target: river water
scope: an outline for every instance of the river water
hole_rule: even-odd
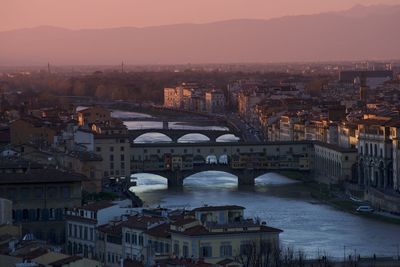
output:
[[[280,237],[283,244],[304,251],[308,257],[313,257],[320,255],[326,255],[339,258],[343,257],[343,253],[370,256],[374,254],[385,256],[397,256],[397,246],[400,242],[400,226],[365,218],[339,211],[327,205],[317,202],[309,197],[309,192],[302,184],[277,174],[267,174],[256,179],[256,186],[238,188],[236,177],[226,173],[216,172],[204,172],[192,176],[185,179],[183,188],[168,188],[166,179],[149,174],[135,174],[139,181],[138,186],[131,188],[147,205],[153,207],[160,206],[170,208],[193,208],[205,205],[240,205],[246,207],[245,216],[253,218],[258,217],[270,226],[279,228],[284,231]]]
[[[400,226],[358,216],[340,211],[312,199],[307,188],[300,183],[277,174],[271,173],[256,178],[256,185],[248,187],[237,187],[237,177],[223,172],[202,172],[189,177],[184,180],[184,186],[179,188],[168,188],[166,179],[152,174],[134,174],[138,179],[138,186],[130,188],[149,206],[154,207],[159,206],[173,208],[193,208],[205,205],[240,205],[246,207],[245,216],[254,218],[258,217],[270,226],[279,228],[284,231],[280,236],[283,245],[291,246],[295,249],[303,250],[307,256],[312,257],[319,255],[325,255],[338,258],[342,258],[344,254],[349,255],[359,254],[363,256],[396,256],[400,240]],[[155,129],[163,127],[161,122],[128,121],[124,123],[131,129],[138,129],[142,128]],[[155,133],[151,133],[141,137],[137,142],[168,142],[168,137]],[[206,141],[203,136],[193,135],[184,142]],[[225,136],[219,141],[238,141],[236,136]],[[212,125],[201,129],[226,130],[224,127]],[[146,114],[133,113],[131,115],[146,119]],[[170,128],[183,126],[178,122],[170,123]],[[199,129],[197,125],[186,125],[186,129]],[[121,117],[128,118],[129,113],[124,113]]]

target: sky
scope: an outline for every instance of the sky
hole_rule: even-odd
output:
[[[367,5],[376,4],[400,4],[400,0],[0,0],[0,31],[48,25],[73,29],[100,28],[109,28],[129,26],[142,27],[186,23],[204,23],[224,20],[245,18],[250,19],[265,19],[290,15],[303,15],[348,9],[357,4]]]

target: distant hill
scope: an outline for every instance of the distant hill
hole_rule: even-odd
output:
[[[98,64],[119,64],[122,60],[128,64],[156,64],[191,63],[274,62],[350,60],[375,59],[400,59],[400,6],[357,6],[347,11],[277,18],[268,20],[234,20],[203,24],[182,24],[141,28],[129,27],[106,29],[71,30],[48,26],[0,32],[0,65],[44,65],[48,62],[57,65]]]

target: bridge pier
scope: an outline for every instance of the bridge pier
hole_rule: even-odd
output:
[[[183,181],[184,177],[182,172],[180,171],[167,171],[162,175],[168,179],[168,187],[179,187],[183,186]]]
[[[255,185],[255,180],[256,176],[254,172],[254,170],[249,170],[245,169],[245,170],[238,171],[237,175],[238,177],[238,185],[241,186],[251,186]]]

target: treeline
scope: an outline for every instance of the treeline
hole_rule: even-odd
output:
[[[55,74],[39,73],[28,75],[16,74],[13,76],[4,76],[0,78],[0,89],[4,92],[17,91],[21,91],[27,94],[35,95],[44,100],[56,96],[86,96],[95,97],[99,99],[120,100],[120,99],[141,102],[146,102],[163,103],[163,87],[173,87],[182,82],[189,81],[194,81],[216,87],[224,90],[229,82],[240,79],[253,79],[276,80],[288,78],[291,75],[283,73],[260,73],[224,72],[198,72],[194,71],[174,72],[165,71],[161,72],[132,72],[128,73],[112,72],[103,73],[98,71],[90,75],[74,76],[68,76],[60,74]]]

